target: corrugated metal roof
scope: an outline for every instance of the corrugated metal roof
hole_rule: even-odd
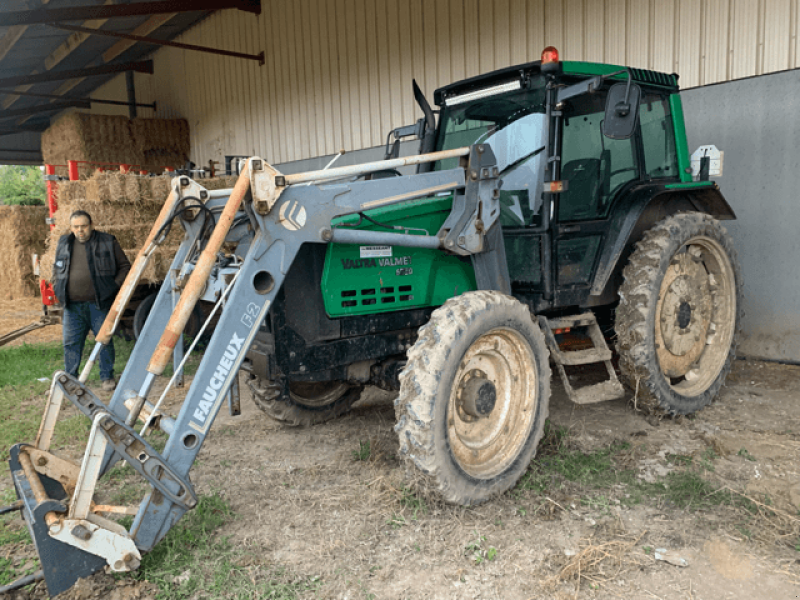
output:
[[[46,24],[3,26],[3,13],[41,8],[48,10],[84,6],[101,6],[105,4],[131,4],[130,0],[3,0],[0,4],[0,80],[7,78],[127,63],[145,59],[161,47],[152,44],[125,41],[118,38],[65,31]],[[22,160],[40,161],[39,135],[25,130],[42,130],[48,126],[50,118],[56,113],[41,113],[28,116],[2,117],[2,111],[23,109],[52,103],[57,100],[8,94],[3,87],[0,93],[0,148],[0,162],[14,162],[13,155]],[[155,16],[131,16],[85,21],[71,21],[66,23],[97,29],[144,35],[158,39],[171,40],[189,29],[208,16],[213,11],[194,11]],[[21,86],[14,89],[31,93],[62,95],[66,98],[84,98],[115,77],[115,73],[78,79],[60,80]],[[128,101],[124,91],[122,97],[102,98],[107,100]],[[13,129],[22,131],[17,135],[10,135],[5,132]],[[192,0],[187,0],[186,5],[192,7]],[[134,0],[138,3],[156,0]]]

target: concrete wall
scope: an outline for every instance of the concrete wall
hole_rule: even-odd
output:
[[[800,363],[800,149],[798,145],[800,134],[800,69],[778,73],[692,89],[682,93],[690,152],[704,144],[713,144],[724,151],[723,176],[717,180],[724,195],[739,218],[724,224],[735,239],[743,275],[745,316],[740,354]]]

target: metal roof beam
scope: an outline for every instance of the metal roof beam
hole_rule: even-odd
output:
[[[27,29],[27,26],[13,26],[8,29],[5,34],[0,40],[0,60],[2,60],[19,40]]]
[[[89,38],[89,35],[85,33],[76,33],[68,37],[66,41],[45,58],[44,65],[46,70],[51,70],[78,48],[81,44]],[[105,19],[97,19],[83,22],[83,26],[94,30],[103,26],[109,20]],[[105,0],[104,5],[113,5],[116,0]]]
[[[70,100],[121,106],[129,106],[129,102],[121,101],[98,99],[90,97],[80,98],[54,94],[36,93],[24,91],[6,90],[0,89],[0,94],[4,94],[31,97],[69,101]],[[156,111],[157,107],[155,102],[151,104],[141,103],[136,103],[136,107],[150,108]]]
[[[57,102],[46,104],[33,106],[21,109],[8,110],[4,111],[0,111],[0,119],[22,116],[28,116],[41,113],[59,111],[64,109],[73,107],[89,109],[91,105],[90,101],[80,100],[70,100],[72,101]]]
[[[17,125],[16,128],[10,129],[0,129],[0,136],[12,135],[31,132],[35,132],[40,133],[44,131],[49,127],[49,123],[41,123],[43,124],[31,125]]]
[[[161,0],[154,2],[145,2],[108,6],[78,6],[66,8],[42,9],[37,9],[25,11],[16,11],[0,12],[0,26],[30,25],[66,21],[86,20],[135,16],[146,16],[155,14],[166,13],[192,12],[233,8],[258,15],[261,14],[261,0]]]
[[[0,87],[9,87],[21,85],[85,77],[110,74],[131,71],[153,74],[153,60],[148,60],[129,63],[114,64],[75,70],[55,71],[32,75],[4,78],[0,79]]]
[[[50,25],[56,28],[69,31],[73,31],[90,35],[95,35],[115,37],[152,44],[208,53],[225,56],[248,59],[258,61],[263,67],[265,60],[264,50],[258,54],[250,54],[213,48],[202,46],[182,43],[113,31],[70,25],[51,23]]]
[[[177,13],[169,13],[165,14],[154,15],[146,21],[134,29],[131,33],[135,35],[147,36],[159,28],[177,15]],[[135,42],[131,40],[121,40],[104,52],[102,56],[103,62],[107,63],[135,45]]]

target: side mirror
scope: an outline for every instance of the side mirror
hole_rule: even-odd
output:
[[[606,102],[603,130],[604,135],[612,139],[629,139],[633,134],[637,121],[641,96],[641,90],[638,85],[629,83],[617,83],[610,88]]]

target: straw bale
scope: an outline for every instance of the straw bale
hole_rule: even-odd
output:
[[[55,227],[48,237],[46,251],[41,260],[42,275],[50,279],[58,240],[61,236],[69,233],[69,217],[75,210],[85,210],[90,214],[97,229],[113,234],[117,238],[130,260],[134,260],[150,231],[160,211],[168,192],[156,198],[151,193],[152,180],[163,180],[165,187],[169,185],[169,178],[154,178],[131,174],[124,175],[114,172],[97,172],[91,178],[75,182],[61,182],[58,186],[59,209],[55,216]],[[166,273],[174,252],[182,237],[182,228],[177,224],[163,245],[156,250],[152,263],[145,274],[144,283],[152,283],[160,281]]]
[[[58,118],[42,135],[42,150],[44,163],[65,165],[68,160],[86,161],[98,163],[118,163],[140,165],[144,162],[144,155],[139,146],[135,143],[130,120],[123,116],[98,115],[73,112]],[[90,176],[95,167],[80,164],[82,177]],[[66,168],[58,168],[57,174],[66,175]]]
[[[69,216],[77,210],[84,210],[90,214],[97,229],[113,234],[118,240],[129,259],[133,261],[149,235],[153,224],[169,194],[173,179],[167,175],[152,177],[112,172],[96,172],[89,178],[74,182],[60,182],[57,187],[59,209],[55,215],[55,227],[48,235],[46,231],[42,238],[47,238],[46,250],[41,258],[41,273],[47,280],[51,277],[57,243],[60,236],[70,233]],[[173,257],[183,237],[183,228],[175,222],[167,238],[155,252],[143,276],[143,281],[147,283],[158,283],[167,273]],[[197,180],[199,184],[210,190],[232,188],[236,182],[237,176],[224,176],[215,178]]]
[[[233,188],[239,176],[221,176],[216,178],[202,179],[198,180],[198,183],[207,189],[210,190],[224,189]]]
[[[144,168],[159,172],[163,167],[180,168],[187,162],[190,148],[189,127],[188,122],[184,119],[152,119],[138,118],[131,121],[131,127],[137,148],[142,154]]]
[[[48,211],[46,207],[36,206],[0,206],[0,288],[3,299],[10,299],[37,296],[39,292],[39,282],[33,271],[32,254],[42,255],[45,250],[45,243],[48,233],[48,227],[45,221]]]
[[[166,200],[170,192],[171,186],[171,178],[168,176],[157,177],[149,178],[150,187],[149,187],[147,200],[162,205]]]

